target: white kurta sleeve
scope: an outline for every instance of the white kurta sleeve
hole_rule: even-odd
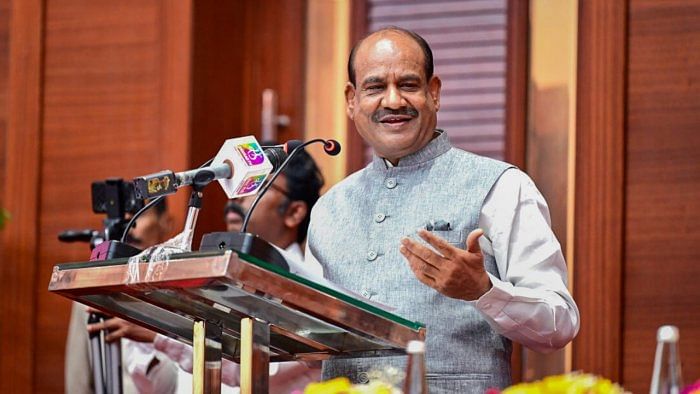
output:
[[[579,314],[578,309],[567,287],[567,270],[560,245],[551,229],[549,211],[545,200],[530,178],[520,170],[512,169],[506,171],[496,183],[487,197],[482,208],[479,225],[485,232],[480,241],[482,252],[495,256],[499,277],[489,274],[493,287],[474,303],[476,307],[499,333],[536,351],[547,352],[561,348],[573,339],[579,328]]]

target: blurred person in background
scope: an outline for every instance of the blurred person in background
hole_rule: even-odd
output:
[[[125,393],[154,392],[149,388],[156,383],[162,389],[161,393],[174,393],[177,374],[177,365],[160,352],[155,352],[152,345],[124,339],[122,343],[122,365],[128,366],[123,372],[123,387]],[[93,371],[87,326],[88,312],[84,305],[77,303],[73,303],[66,345],[65,364],[65,393],[87,394],[94,393]],[[140,249],[161,243],[167,240],[173,228],[173,218],[167,211],[166,199],[162,200],[138,218],[127,239],[129,244]],[[150,377],[147,381],[132,379],[132,375],[137,377],[143,375],[135,370],[143,370],[143,374],[148,372]],[[108,341],[113,339],[108,336]]]

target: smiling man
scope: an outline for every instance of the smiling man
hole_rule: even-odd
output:
[[[347,112],[360,134],[374,150],[376,156],[369,165],[332,188],[315,204],[309,230],[307,258],[316,258],[329,279],[371,299],[397,308],[396,314],[427,324],[426,352],[427,377],[431,393],[482,393],[489,387],[506,387],[510,382],[511,339],[542,353],[563,347],[575,336],[579,326],[579,312],[566,286],[567,270],[559,244],[551,230],[546,202],[526,174],[506,163],[482,157],[451,147],[447,133],[436,128],[440,99],[441,80],[433,73],[432,53],[427,43],[415,32],[389,27],[367,36],[353,48],[348,63],[349,80],[345,90]],[[379,359],[333,360],[324,363],[324,377],[347,376],[356,381],[366,380],[370,370],[384,364],[405,368],[404,356]]]

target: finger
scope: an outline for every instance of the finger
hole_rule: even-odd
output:
[[[402,241],[402,246],[404,247],[414,255],[429,264],[438,269],[441,261],[442,261],[443,257],[439,255],[432,250],[408,238],[404,238]]]
[[[119,339],[123,337],[127,334],[127,327],[122,327],[114,331],[112,331],[107,335],[105,336],[105,340],[108,342],[112,342]]]
[[[467,238],[467,250],[471,253],[481,253],[481,251],[478,240],[485,232],[481,229],[477,228],[470,233]]]
[[[451,259],[455,254],[456,248],[448,243],[447,241],[428,231],[423,229],[421,229],[418,233],[423,239],[442,253],[445,258]]]
[[[89,332],[93,332],[103,330],[112,330],[118,328],[120,325],[118,319],[113,318],[111,319],[105,320],[101,322],[88,325],[87,328]]]
[[[88,332],[94,332],[106,329],[106,322],[98,322],[100,323],[96,323],[87,325],[87,328]]]
[[[436,277],[439,275],[439,271],[434,267],[426,262],[406,248],[402,246],[400,249],[400,251],[408,261],[411,268],[415,275],[419,278],[424,277],[430,281],[434,282]]]

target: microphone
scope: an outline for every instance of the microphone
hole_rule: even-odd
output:
[[[339,154],[341,150],[341,146],[339,142],[338,141],[333,139],[329,139],[324,142],[324,150],[327,154],[331,156],[335,156]]]
[[[275,146],[264,148],[260,146],[254,136],[247,136],[226,140],[209,166],[177,173],[169,170],[134,178],[135,189],[138,197],[144,199],[149,199],[175,193],[178,188],[189,185],[202,187],[214,180],[218,180],[229,199],[241,197],[256,193],[269,174],[284,163],[288,155],[283,147]]]

